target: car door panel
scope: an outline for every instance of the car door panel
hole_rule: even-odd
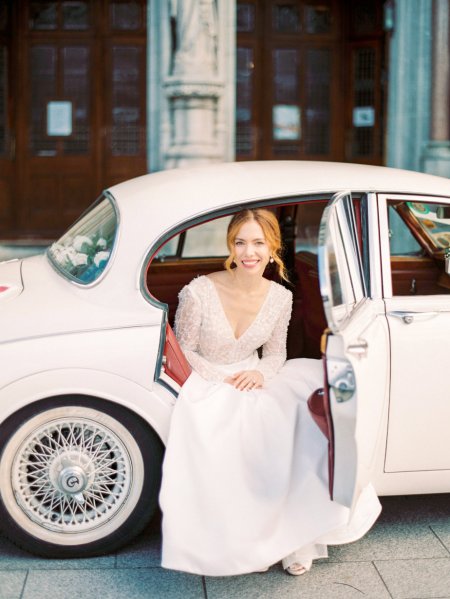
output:
[[[450,299],[448,295],[450,277],[445,273],[443,253],[450,239],[450,221],[447,217],[450,206],[449,198],[391,194],[378,194],[378,206],[380,222],[381,254],[383,258],[383,280],[387,318],[391,342],[391,366],[390,399],[384,471],[388,473],[426,472],[450,470],[450,443],[447,425],[450,421],[450,389],[447,381],[449,341],[448,332],[450,324]],[[398,252],[392,243],[397,231],[391,231],[388,215],[392,205],[406,222],[410,231],[428,255],[431,262],[422,280],[434,278],[434,285],[416,285],[416,295],[400,295],[396,284]]]
[[[450,325],[450,306],[448,297],[433,296],[423,297],[396,297],[386,300],[387,316],[390,330],[393,372],[391,383],[391,396],[385,468],[387,472],[438,470],[450,469],[450,447],[448,429],[450,418],[450,388],[447,381],[449,340],[448,333]]]
[[[425,295],[445,293],[450,293],[450,289],[443,287],[440,281],[440,276],[441,272],[435,261],[429,257],[393,256],[391,259],[392,281],[393,293],[398,296],[419,295]]]
[[[333,499],[341,504],[352,507],[369,481],[376,454],[376,447],[380,438],[382,417],[387,401],[389,374],[389,338],[383,300],[367,298],[356,227],[352,209],[351,194],[342,192],[333,198],[323,216],[319,241],[319,271],[322,296],[330,330],[325,351],[326,361],[326,371],[329,388],[329,408],[333,424],[334,446]]]
[[[388,401],[389,363],[389,336],[382,301],[367,299],[355,311],[349,324],[337,334],[330,335],[327,344],[327,373],[330,389],[330,410],[334,426],[335,451],[334,486],[333,496],[335,500],[350,507],[370,480],[381,432],[382,417]],[[346,386],[349,390],[345,396]],[[352,385],[354,390],[351,395]]]

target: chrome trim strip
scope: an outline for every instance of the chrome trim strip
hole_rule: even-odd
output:
[[[330,275],[330,267],[326,245],[328,239],[330,234],[329,229],[329,218],[332,211],[339,202],[347,196],[351,196],[350,190],[344,190],[334,194],[323,212],[320,225],[318,239],[318,260],[319,282],[324,309],[325,314],[329,328],[336,334],[339,330],[334,321],[332,310],[332,285]],[[340,324],[343,325],[348,321],[350,315],[346,315]]]
[[[367,195],[368,227],[368,239],[369,243],[368,247],[369,257],[370,279],[371,283],[370,288],[370,296],[374,299],[381,299],[383,296],[383,290],[380,248],[380,228],[378,211],[377,198],[376,194],[372,192]]]
[[[121,330],[124,329],[134,329],[154,327],[159,325],[159,323],[142,323],[144,324],[132,325],[115,326],[100,328],[84,329],[69,331],[65,331],[54,333],[41,334],[24,337],[20,337],[13,339],[9,339],[2,341],[0,339],[0,345],[5,345],[15,343],[31,341],[38,339],[54,338],[69,335],[96,333]]]
[[[380,243],[380,266],[383,289],[383,296],[385,299],[392,298],[393,294],[390,261],[389,232],[389,228],[387,204],[387,195],[381,193],[378,197],[378,211]],[[395,195],[391,197],[395,199]]]

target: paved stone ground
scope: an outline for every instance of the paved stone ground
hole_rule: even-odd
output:
[[[0,599],[246,599],[450,599],[450,494],[444,495],[393,497],[382,498],[383,512],[373,529],[361,540],[352,544],[330,548],[329,560],[319,560],[308,574],[297,578],[286,575],[278,564],[272,567],[268,573],[231,577],[202,577],[164,570],[160,566],[160,543],[159,524],[156,519],[142,535],[131,544],[117,553],[89,559],[67,560],[48,560],[37,558],[17,549],[0,535]]]

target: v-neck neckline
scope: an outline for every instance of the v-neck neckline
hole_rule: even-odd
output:
[[[262,303],[255,317],[248,327],[244,331],[239,337],[236,337],[232,326],[226,313],[218,290],[215,284],[211,278],[206,275],[204,276],[209,282],[213,288],[218,303],[225,321],[227,324],[233,339],[236,342],[240,341],[247,333],[251,329],[255,323],[259,318],[267,302],[270,294],[273,287],[273,281],[269,281],[269,286]]]

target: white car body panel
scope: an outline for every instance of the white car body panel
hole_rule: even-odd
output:
[[[0,306],[3,307],[7,301],[17,297],[22,292],[23,288],[21,273],[21,260],[12,260],[2,263],[1,268],[0,286],[1,290],[0,295]]]
[[[448,361],[450,342],[450,297],[423,296],[421,297],[398,297],[386,300],[386,306],[390,330],[392,371],[388,433],[385,468],[387,472],[438,470],[450,470],[450,437],[448,430],[450,419],[450,387],[446,379],[449,367]],[[398,311],[410,311],[415,314],[411,323],[407,325],[401,318],[391,315]]]
[[[72,368],[42,372],[15,381],[0,391],[0,403],[3,407],[2,412],[2,421],[21,408],[34,402],[51,397],[74,395],[80,395],[101,398],[121,405],[140,415],[156,432],[164,443],[167,441],[170,419],[174,401],[173,396],[164,388],[156,385],[151,391],[124,377],[103,371]]]
[[[377,456],[376,452],[382,432],[383,414],[387,411],[389,396],[389,333],[381,300],[367,299],[356,309],[347,325],[338,334],[328,337],[327,360],[328,379],[331,380],[333,363],[337,360],[349,363],[354,375],[356,390],[352,398],[344,402],[338,402],[332,387],[330,391],[330,403],[335,427],[348,427],[348,435],[335,431],[335,496],[337,500],[350,507],[355,502],[364,486],[371,480]],[[361,355],[352,353],[351,346],[367,344],[366,354]],[[339,472],[344,473],[336,477]]]
[[[319,267],[320,285],[329,325],[334,334],[327,336],[326,359],[330,410],[332,415],[334,434],[334,473],[333,498],[341,504],[352,507],[371,478],[375,457],[375,450],[380,436],[382,416],[389,397],[389,338],[383,300],[364,297],[364,281],[358,254],[355,249],[357,244],[355,224],[350,216],[352,212],[352,202],[349,193],[343,193],[333,197],[323,214],[319,238]]]
[[[13,298],[0,294],[0,422],[22,407],[37,400],[64,394],[81,394],[104,398],[130,408],[149,422],[163,440],[167,439],[173,395],[154,380],[162,327],[165,323],[164,307],[144,295],[141,287],[144,274],[142,269],[160,241],[175,228],[182,229],[186,220],[206,219],[218,211],[252,201],[274,200],[305,195],[330,194],[342,189],[374,193],[433,196],[439,200],[450,197],[450,180],[408,171],[362,165],[314,162],[233,163],[155,173],[114,186],[109,190],[116,202],[119,214],[119,234],[111,263],[101,280],[87,287],[64,279],[51,265],[45,255],[22,261],[23,291]],[[428,371],[436,386],[443,372],[448,339],[449,296],[420,298],[406,297],[389,299],[388,310],[403,309],[405,305],[427,310],[439,308],[440,317],[409,329],[400,320],[389,324],[399,338],[394,344],[393,376],[399,370],[399,381],[393,380],[392,395],[403,395],[388,414],[389,354],[387,350],[388,330],[381,294],[388,295],[389,283],[384,272],[380,273],[381,264],[389,261],[385,243],[381,248],[381,261],[376,238],[370,240],[370,261],[373,272],[374,296],[352,316],[352,320],[340,333],[340,340],[333,349],[353,366],[357,382],[354,410],[356,417],[355,437],[351,441],[359,450],[356,486],[370,477],[381,494],[433,492],[450,492],[450,461],[439,455],[440,449],[450,454],[444,442],[444,429],[450,414],[443,397],[439,398],[435,387],[431,388],[424,403],[423,392],[429,388],[425,380],[418,384],[406,376],[404,353],[414,330],[425,329],[436,346],[425,358],[430,361]],[[413,427],[405,438],[410,447],[409,468],[417,464],[435,469],[434,456],[440,471],[385,472],[386,444],[388,440],[388,468],[398,468],[404,457],[398,448],[405,431],[405,414],[413,405],[414,419],[418,418],[436,400],[437,412],[428,411],[422,430],[421,443],[417,444],[418,429]],[[12,282],[19,286],[18,263],[0,263],[0,285]],[[387,234],[386,218],[373,203],[369,205],[372,237],[379,228]],[[358,358],[348,353],[348,347],[360,337],[368,342],[367,356]],[[425,457],[420,453],[427,444],[432,448]],[[417,397],[409,404],[408,396],[418,391]],[[420,339],[413,342],[420,348]]]
[[[50,265],[45,254],[22,260],[22,275],[24,283],[24,291],[13,301],[2,304],[0,319],[1,325],[0,343],[21,339],[68,333],[81,330],[85,331],[138,326],[152,326],[161,324],[162,312],[144,299],[140,291],[133,287],[126,292],[122,290],[116,293],[112,291],[105,294],[105,290],[99,286],[84,289],[72,284],[60,276]],[[0,263],[0,281],[3,280],[3,265]],[[33,317],[25,318],[30,311]]]

